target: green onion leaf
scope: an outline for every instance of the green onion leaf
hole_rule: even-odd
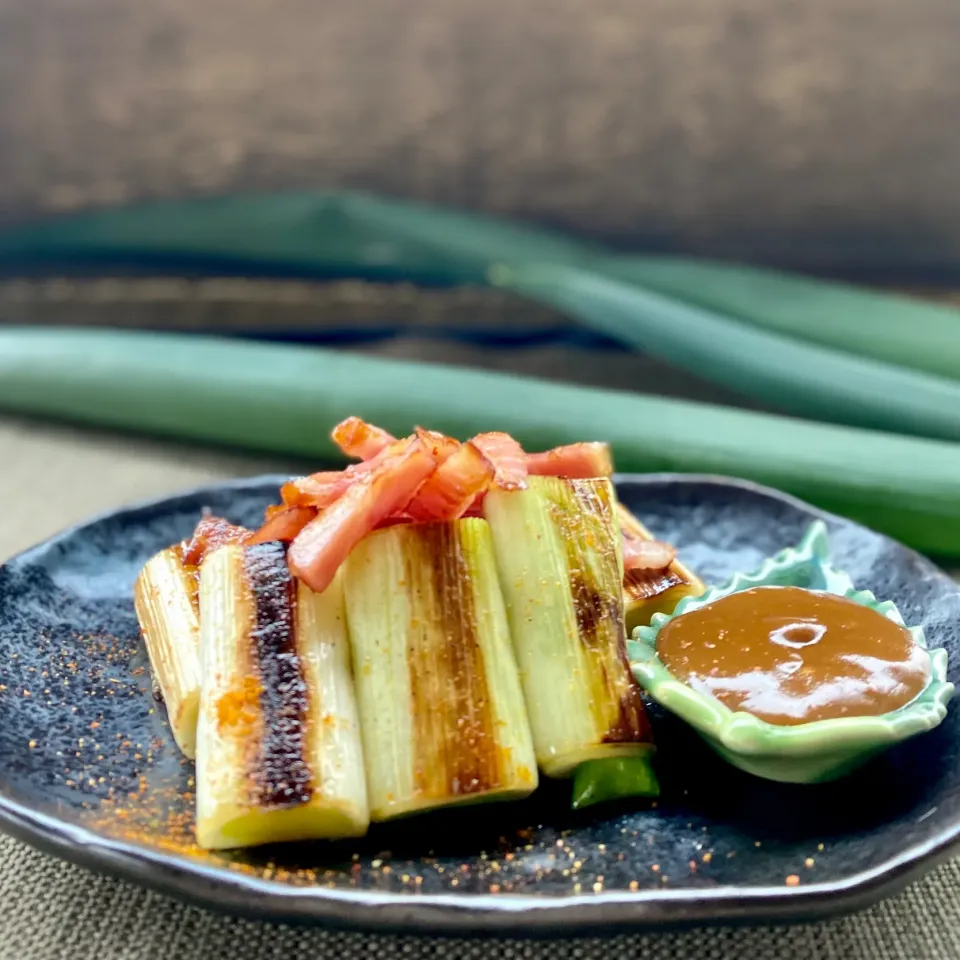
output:
[[[530,451],[588,439],[610,442],[618,470],[699,472],[747,478],[782,489],[889,534],[930,553],[960,557],[960,445],[833,426],[752,412],[623,392],[599,390],[461,368],[377,359],[339,352],[223,339],[119,331],[0,328],[0,409],[85,423],[330,461],[341,457],[329,438],[330,425],[355,413],[400,435],[419,422],[459,438],[490,430],[508,430]]]

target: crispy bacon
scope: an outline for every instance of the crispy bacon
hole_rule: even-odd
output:
[[[335,427],[331,436],[344,453],[360,460],[341,471],[323,471],[289,481],[281,487],[281,503],[267,509],[263,526],[254,533],[216,517],[205,517],[181,548],[185,563],[198,565],[209,552],[226,543],[290,542],[288,561],[292,572],[315,590],[325,589],[354,545],[371,530],[402,523],[441,522],[464,517],[482,517],[484,495],[493,485],[506,490],[525,489],[527,475],[568,477],[572,479],[611,476],[612,465],[609,447],[603,443],[575,443],[528,455],[514,438],[503,432],[484,433],[463,444],[445,434],[417,427],[413,436],[398,441],[386,431],[358,417],[349,417]],[[668,567],[676,555],[670,546],[625,531],[623,543],[625,570]]]
[[[252,537],[249,543],[262,543],[276,541],[291,542],[303,528],[317,516],[317,509],[307,506],[282,507],[267,508],[266,521]]]
[[[519,443],[507,433],[492,432],[478,435],[471,441],[494,467],[494,484],[502,489],[522,489],[526,487],[527,468],[526,463],[527,457]]]
[[[613,472],[613,465],[609,445],[601,442],[583,442],[557,447],[541,453],[528,454],[526,460],[527,471],[530,475],[557,476],[572,479],[582,479],[611,476]]]
[[[341,471],[324,471],[290,481],[281,488],[281,496],[285,506],[312,506],[322,510],[332,504],[344,494],[357,479],[375,470],[390,458],[403,450],[410,440],[393,441],[369,460],[349,466]]]
[[[334,502],[347,490],[356,478],[345,470],[340,472],[324,472],[295,479],[283,485],[281,489],[281,497],[285,507],[304,506],[312,506],[318,509],[322,509]]]
[[[355,415],[340,422],[331,432],[332,438],[345,455],[366,461],[374,457],[397,439],[377,426],[368,423]]]
[[[375,469],[356,479],[341,497],[321,513],[303,529],[292,543],[288,553],[290,571],[316,592],[322,592],[333,579],[337,570],[356,544],[382,521],[405,508],[421,484],[436,468],[436,462],[419,440],[404,441],[404,449],[392,455]]]
[[[471,507],[478,495],[486,490],[494,475],[494,467],[471,441],[458,447],[421,486],[405,510],[413,520],[424,522],[453,520],[461,517]]]
[[[441,465],[461,447],[460,442],[441,433],[417,427],[414,432],[425,448],[434,458]]]
[[[676,559],[676,550],[668,544],[655,540],[645,540],[624,531],[622,540],[624,567],[625,572],[632,570],[658,570],[667,568]]]
[[[207,555],[223,545],[230,543],[247,543],[253,534],[248,529],[234,525],[223,518],[214,516],[205,516],[199,522],[191,538],[181,544],[182,562],[187,565],[199,566]]]

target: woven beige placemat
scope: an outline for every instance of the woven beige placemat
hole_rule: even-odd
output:
[[[858,915],[825,923],[781,928],[701,929],[683,933],[617,937],[611,940],[580,939],[561,942],[473,941],[353,934],[227,918],[55,860],[9,838],[0,838],[0,960],[145,960],[159,956],[184,960],[244,960],[258,958],[353,960],[357,958],[478,958],[576,960],[619,958],[742,960],[837,958],[844,960],[929,960],[960,957],[960,860],[948,863],[900,895]],[[0,419],[0,498],[4,519],[0,527],[0,556],[11,554],[94,512],[229,476],[281,470],[293,466],[280,462]]]

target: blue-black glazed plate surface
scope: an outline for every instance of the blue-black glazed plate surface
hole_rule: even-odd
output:
[[[102,516],[21,555],[0,569],[0,826],[17,836],[62,857],[129,878],[192,901],[248,915],[417,932],[553,935],[701,922],[807,919],[855,909],[892,892],[951,851],[960,833],[960,713],[954,705],[941,727],[886,754],[852,777],[821,787],[764,782],[726,766],[682,723],[653,711],[662,795],[655,808],[642,804],[570,813],[568,784],[548,784],[527,802],[461,809],[374,828],[362,842],[281,846],[241,855],[205,854],[190,847],[192,768],[180,759],[152,690],[131,601],[132,580],[150,554],[188,534],[204,506],[239,523],[255,524],[276,493],[278,478],[263,478],[213,487]],[[857,586],[896,601],[908,623],[923,625],[931,646],[945,646],[951,658],[950,680],[960,681],[960,588],[922,557],[887,539],[768,489],[719,477],[618,477],[619,495],[657,535],[678,545],[681,558],[714,583],[799,540],[812,518],[826,516],[836,563],[850,572]]]

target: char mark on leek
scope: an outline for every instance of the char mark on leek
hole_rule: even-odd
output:
[[[518,798],[528,795],[537,785],[536,761],[487,524],[481,519],[464,519],[435,524],[398,524],[369,535],[351,553],[344,572],[346,606],[370,791],[371,820],[379,821],[455,804]]]
[[[650,727],[626,658],[620,535],[612,483],[606,478],[584,479],[532,476],[524,490],[493,490],[483,504],[496,547],[496,557],[540,767],[548,776],[570,776],[587,761],[633,756],[642,766],[652,749]]]
[[[655,613],[671,613],[683,597],[700,595],[706,588],[702,581],[676,557],[676,550],[671,546],[655,540],[650,532],[621,502],[616,509],[621,532],[624,557],[624,570],[623,587],[627,634],[631,633],[637,626],[647,626]]]
[[[407,547],[404,554],[406,580],[417,596],[427,599],[426,609],[434,614],[411,624],[408,640],[410,683],[417,726],[415,735],[418,751],[416,762],[418,785],[429,796],[438,796],[482,793],[502,786],[502,778],[484,660],[477,629],[477,612],[469,571],[456,524],[439,523],[414,526],[406,531]],[[434,727],[439,736],[431,736]]]
[[[672,568],[668,567],[663,569],[636,569],[624,571],[624,594],[630,598],[640,600],[656,597],[684,583],[680,575]]]
[[[606,703],[616,702],[619,706],[616,718],[601,739],[605,743],[651,742],[652,735],[638,686],[631,673],[627,656],[621,557],[615,547],[620,541],[620,528],[614,491],[610,483],[591,479],[566,480],[579,512],[564,509],[562,497],[555,501],[555,518],[566,546],[572,593],[581,641],[589,650],[590,680],[598,710]],[[597,722],[604,723],[605,715],[601,712]]]
[[[305,803],[310,800],[314,787],[309,766],[305,758],[306,731],[309,707],[308,690],[298,652],[296,632],[296,584],[288,569],[284,545],[275,541],[247,547],[244,551],[244,575],[252,595],[255,612],[250,634],[251,654],[260,678],[260,701],[263,723],[260,745],[260,757],[256,770],[261,805],[270,806]]]

